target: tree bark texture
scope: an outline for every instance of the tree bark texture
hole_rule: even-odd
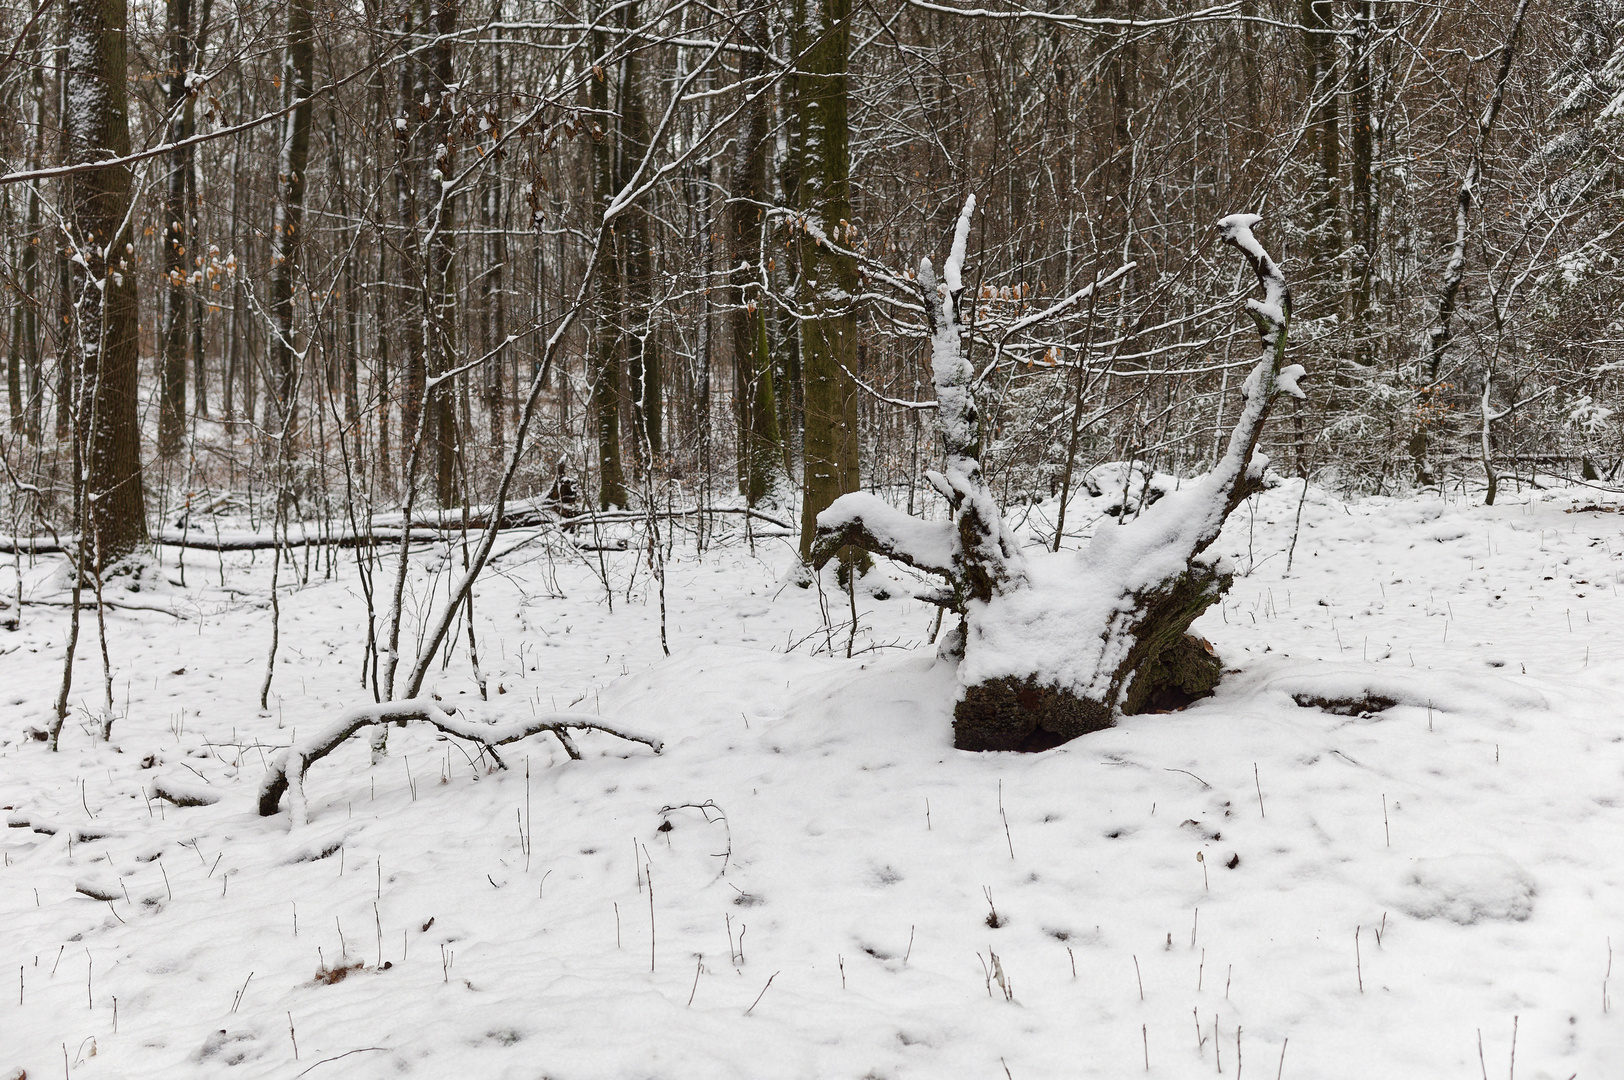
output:
[[[130,215],[132,175],[127,165],[82,172],[71,181],[71,335],[80,370],[73,411],[77,436],[86,448],[86,481],[96,556],[103,565],[135,550],[147,537],[141,471],[138,417],[138,308]],[[125,0],[67,0],[66,136],[70,163],[86,163],[129,154]]]
[[[169,173],[166,177],[162,249],[164,274],[160,345],[161,351],[158,450],[163,457],[176,456],[184,446],[186,415],[186,385],[188,362],[188,224],[190,219],[187,192],[192,157],[189,147],[181,147],[169,154]],[[167,30],[169,41],[169,67],[164,84],[166,105],[170,118],[168,137],[176,142],[190,135],[192,104],[187,82],[192,68],[191,0],[167,0]]]
[[[604,241],[616,247],[600,260],[595,291],[593,341],[589,361],[590,405],[596,437],[599,469],[598,503],[601,509],[622,508],[628,505],[620,443],[619,413],[621,390],[620,341],[622,242],[619,231],[611,229]],[[596,206],[605,207],[616,191],[615,141],[610,137],[609,73],[605,68],[609,35],[598,31],[592,35],[593,74],[590,80],[589,97],[595,125],[591,147],[591,162]]]
[[[818,515],[842,495],[859,489],[858,389],[850,373],[856,369],[857,340],[856,297],[859,290],[856,260],[828,243],[845,247],[853,241],[849,168],[848,73],[851,0],[801,0],[793,48],[798,59],[797,122],[801,148],[796,195],[802,218],[797,235],[801,286],[800,359],[804,389],[803,502],[800,547],[803,558],[809,558],[816,535]]]
[[[296,344],[295,292],[301,277],[300,263],[306,182],[312,123],[313,104],[310,100],[313,63],[312,14],[309,0],[289,0],[282,76],[288,102],[303,102],[286,116],[277,181],[278,196],[272,239],[272,290],[270,310],[274,327],[270,349],[271,359],[273,421],[282,438],[284,457],[290,453],[297,436],[297,394],[301,369]]]
[[[752,507],[770,496],[783,473],[783,450],[777,415],[764,297],[758,284],[765,212],[770,197],[767,186],[768,88],[758,83],[764,71],[768,39],[765,7],[757,3],[742,14],[740,40],[753,48],[740,56],[740,83],[747,98],[737,120],[726,223],[731,282],[729,324],[733,360],[738,421],[738,466],[740,491]]]

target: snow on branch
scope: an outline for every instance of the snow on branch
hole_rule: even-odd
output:
[[[916,568],[946,576],[951,574],[954,561],[954,530],[949,522],[927,522],[904,513],[869,492],[855,492],[841,496],[816,517],[817,533],[810,559],[813,569],[821,569],[842,547],[853,545]]]
[[[663,748],[662,742],[654,736],[573,713],[547,713],[523,720],[492,724],[475,721],[458,714],[455,709],[430,699],[410,699],[363,706],[349,710],[314,735],[297,742],[277,755],[259,787],[259,815],[272,816],[278,811],[283,795],[288,793],[294,825],[308,822],[308,811],[303,782],[309,768],[363,728],[390,723],[400,727],[411,721],[427,722],[446,734],[478,744],[500,764],[494,748],[546,731],[556,736],[571,758],[579,759],[580,754],[568,732],[572,730],[596,730],[648,746],[658,754]]]
[[[1290,316],[1290,297],[1284,275],[1251,231],[1264,220],[1257,214],[1234,214],[1223,218],[1217,223],[1222,241],[1237,248],[1252,266],[1265,293],[1265,300],[1248,299],[1246,307],[1258,324],[1265,348],[1274,348],[1276,336],[1284,333]]]
[[[971,219],[976,207],[976,196],[970,193],[967,197],[957,222],[949,255],[943,266],[943,279],[950,293],[956,294],[962,292],[963,287],[961,276]]]

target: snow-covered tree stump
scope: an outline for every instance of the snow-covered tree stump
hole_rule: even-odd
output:
[[[581,756],[569,732],[573,730],[594,730],[646,745],[659,754],[663,743],[653,736],[610,724],[598,718],[569,713],[551,713],[506,723],[482,723],[460,715],[454,708],[431,699],[408,699],[353,708],[308,738],[299,741],[277,755],[260,784],[258,809],[261,817],[277,814],[284,795],[290,795],[290,810],[294,825],[308,823],[308,809],[303,784],[308,769],[362,729],[385,725],[403,726],[412,721],[427,723],[447,734],[476,744],[500,767],[495,748],[545,731],[554,735],[573,760]]]
[[[1300,365],[1283,366],[1291,302],[1284,275],[1253,235],[1257,215],[1232,215],[1218,222],[1221,238],[1249,261],[1265,294],[1246,303],[1260,333],[1263,354],[1243,386],[1245,404],[1222,459],[1212,471],[1162,499],[1132,520],[1100,527],[1084,551],[1027,554],[1020,549],[982,476],[980,427],[971,368],[964,356],[958,310],[966,242],[975,203],[973,195],[961,213],[939,285],[929,259],[922,261],[918,277],[928,313],[939,433],[945,446],[944,470],[926,477],[951,506],[950,520],[932,523],[911,517],[866,492],[843,496],[821,514],[811,562],[819,568],[848,543],[941,576],[946,584],[922,596],[962,616],[940,647],[944,655],[959,658],[954,744],[969,750],[1038,750],[1111,725],[1117,715],[1178,707],[1213,690],[1221,667],[1210,646],[1188,632],[1191,625],[1230,585],[1233,577],[1208,550],[1230,512],[1261,487],[1267,459],[1255,446],[1276,395],[1299,396]]]

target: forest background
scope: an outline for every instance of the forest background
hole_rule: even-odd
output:
[[[1112,459],[1188,475],[1216,461],[1252,354],[1236,300],[1251,284],[1211,228],[1223,213],[1258,211],[1294,290],[1291,360],[1308,368],[1313,394],[1282,411],[1264,443],[1278,468],[1352,493],[1452,484],[1493,495],[1501,472],[1528,481],[1550,471],[1606,484],[1619,468],[1619,94],[1624,91],[1624,5],[1598,0],[1562,5],[1233,0],[1200,8],[1122,0],[1072,7],[812,0],[786,5],[471,3],[48,0],[0,5],[0,210],[6,532],[89,536],[90,556],[116,557],[223,497],[258,520],[306,519],[366,533],[372,512],[568,494],[604,509],[755,507],[784,522],[800,502],[803,553],[817,512],[842,492],[871,489],[913,512],[927,502],[919,477],[941,454],[931,430],[927,330],[910,269],[949,232],[966,192],[978,194],[963,320],[986,416],[985,474],[1006,505],[1056,494],[1071,473]]]

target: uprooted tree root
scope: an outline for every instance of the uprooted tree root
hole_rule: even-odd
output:
[[[659,738],[572,713],[548,713],[520,721],[492,724],[481,723],[459,716],[455,709],[433,700],[410,699],[364,706],[350,710],[313,737],[292,745],[276,757],[260,786],[259,812],[262,817],[277,814],[284,793],[290,795],[290,811],[296,825],[309,821],[304,789],[304,779],[310,767],[364,728],[385,725],[405,726],[410,721],[426,722],[446,734],[477,744],[499,767],[503,764],[495,748],[547,731],[557,738],[572,760],[582,757],[569,732],[573,730],[599,731],[629,741],[643,743],[659,754],[664,747]]]
[[[1062,687],[1042,684],[1030,676],[1024,679],[1007,676],[966,687],[964,697],[955,705],[954,742],[957,749],[979,751],[1007,750],[1037,752],[1055,747],[1082,735],[1114,725],[1114,714],[1099,701],[1079,696]],[[1215,691],[1222,667],[1207,641],[1185,633],[1160,652],[1141,661],[1120,710],[1126,715],[1177,711]]]

